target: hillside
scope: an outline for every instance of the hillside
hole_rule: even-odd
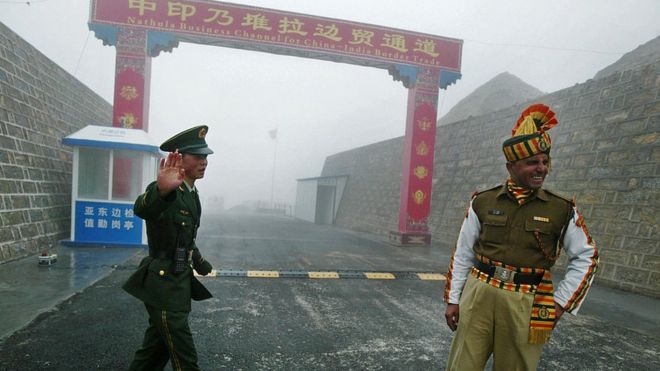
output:
[[[598,72],[594,77],[594,79],[599,79],[610,75],[614,73],[629,70],[641,66],[652,63],[660,59],[660,36],[659,36],[639,46],[635,49],[623,55],[619,60]]]
[[[471,116],[479,116],[491,112],[506,108],[525,101],[531,100],[544,94],[544,93],[513,75],[504,71],[478,88],[459,102],[446,114],[438,120],[438,127],[465,119]]]

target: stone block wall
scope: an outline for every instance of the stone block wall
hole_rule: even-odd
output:
[[[111,105],[49,59],[0,22],[0,263],[39,252],[58,241],[69,237],[71,213],[72,148],[61,144],[62,138],[90,124],[101,125],[110,124],[112,111]]]
[[[550,105],[557,113],[560,124],[550,131],[553,140],[552,169],[546,181],[546,187],[570,198],[574,197],[601,252],[601,267],[596,281],[615,287],[660,298],[660,60],[652,64],[583,83],[547,95],[534,100]],[[433,235],[433,247],[452,249],[457,237],[461,222],[472,192],[489,188],[503,182],[507,176],[500,144],[510,135],[511,128],[523,109],[533,101],[510,108],[440,127],[437,131],[433,186],[432,209],[429,222]],[[397,138],[327,157],[322,176],[345,174],[350,176],[338,213],[337,224],[343,227],[385,235],[397,227],[403,138]]]
[[[395,230],[397,225],[397,214],[399,207],[399,185],[401,178],[401,171],[403,151],[403,138],[396,138],[391,140],[385,141],[333,155],[327,158],[324,165],[323,174],[340,175],[350,174],[344,190],[338,212],[336,224],[347,227],[354,230],[378,234],[387,235],[389,230]]]

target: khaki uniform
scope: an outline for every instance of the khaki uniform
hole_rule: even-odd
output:
[[[540,188],[549,170],[550,162],[551,138],[547,132],[560,122],[550,107],[537,102],[524,109],[511,131],[511,136],[501,144],[510,177],[505,184],[475,195],[467,211],[448,270],[444,298],[447,303],[459,306],[448,306],[445,314],[449,327],[458,330],[453,340],[447,366],[447,370],[482,370],[492,353],[494,370],[534,370],[539,360],[543,344],[549,339],[556,323],[558,305],[567,312],[576,314],[593,280],[598,262],[598,252],[572,202]],[[562,281],[554,287],[550,270],[562,250],[569,258],[566,273]]]
[[[529,344],[530,320],[537,286],[532,284],[504,284],[483,274],[475,267],[477,259],[500,262],[507,266],[522,267],[533,272],[537,269],[543,271],[552,267],[558,254],[563,250],[569,257],[569,266],[565,277],[554,290],[554,301],[570,313],[576,314],[593,279],[598,258],[597,251],[586,230],[572,202],[546,190],[539,189],[521,207],[503,185],[480,193],[474,197],[468,210],[450,264],[445,291],[445,302],[459,305],[460,312],[458,328],[452,344],[447,370],[482,370],[491,354],[494,358],[494,370],[534,370],[539,360],[543,344]]]

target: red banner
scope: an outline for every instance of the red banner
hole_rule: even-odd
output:
[[[262,8],[213,1],[129,0],[92,0],[90,23],[137,27],[164,32],[199,36],[200,40],[186,40],[198,42],[210,39],[221,39],[236,43],[262,44],[278,49],[289,49],[317,52],[332,55],[342,55],[370,61],[381,61],[432,67],[460,72],[462,40],[366,24]]]
[[[411,154],[410,171],[407,175],[409,179],[407,211],[410,217],[417,222],[425,221],[430,212],[430,208],[432,187],[432,179],[436,124],[436,110],[429,103],[424,103],[415,109],[413,118],[414,124],[414,128],[412,134],[412,140],[413,150]]]
[[[117,73],[115,81],[115,91],[113,113],[113,126],[118,127],[147,130],[144,126],[144,105],[146,97],[144,86],[144,77],[132,69],[126,69]]]

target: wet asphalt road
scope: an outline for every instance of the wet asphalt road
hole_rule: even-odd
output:
[[[444,305],[441,298],[444,281],[398,280],[246,278],[206,277],[202,281],[215,296],[212,300],[194,302],[190,320],[203,370],[443,370],[452,335],[443,320]],[[320,270],[337,269],[383,271],[444,271],[449,253],[432,248],[399,248],[358,234],[278,217],[224,214],[220,216],[205,215],[198,239],[198,246],[216,269],[293,269]],[[139,262],[142,252],[119,266],[110,274],[78,294],[71,297],[0,343],[0,370],[118,370],[125,369],[141,339],[148,319],[141,303],[121,291],[120,286]],[[660,335],[644,315],[630,312],[627,317],[652,330],[632,329],[616,317],[626,317],[620,311],[609,317],[594,305],[591,311],[586,304],[580,317],[564,316],[545,351],[539,370],[660,370]],[[641,298],[641,302],[650,305],[658,302]]]

